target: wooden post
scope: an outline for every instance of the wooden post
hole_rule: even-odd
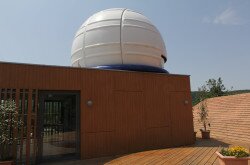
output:
[[[31,124],[31,120],[32,104],[32,89],[29,89],[28,92],[28,104],[27,119],[27,127],[26,142],[26,164],[29,165],[30,163],[30,140]]]
[[[21,132],[20,136],[21,134],[20,145],[20,161],[22,161],[23,149],[24,135],[24,123],[25,125],[24,118],[25,104],[25,90],[23,89],[21,89],[22,93],[21,108],[20,106],[21,110],[21,120],[23,123],[22,127],[21,128]],[[21,92],[20,93],[21,95]]]
[[[18,89],[16,89],[15,96],[15,101],[16,105],[17,109],[16,107],[17,115],[15,117],[16,122],[18,120],[19,112],[19,104],[20,94],[20,90]],[[13,157],[16,161],[17,155],[17,141],[15,141],[13,145]],[[18,130],[17,125],[13,126],[15,127],[14,132],[14,138],[17,138],[18,136]]]
[[[37,143],[37,116],[38,100],[38,91],[36,88],[35,93],[34,102],[35,108],[34,106],[35,110],[34,108],[34,115],[33,113],[34,117],[34,126],[33,139],[34,137],[33,141],[34,139],[33,146],[34,157],[36,160],[37,152],[37,146],[38,148]]]

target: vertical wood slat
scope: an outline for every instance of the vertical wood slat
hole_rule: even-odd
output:
[[[21,106],[22,104],[21,111],[22,109],[21,116],[21,121],[23,121],[23,124],[21,128],[21,132],[20,147],[20,158],[19,158],[22,163],[23,150],[24,138],[24,123],[25,125],[24,118],[25,104],[25,89],[22,89],[22,95]]]
[[[2,102],[2,88],[0,88],[0,105]],[[2,151],[3,150],[0,150],[0,155]],[[2,122],[1,119],[0,122]]]
[[[4,91],[4,97],[3,97],[5,101],[7,98],[7,88],[5,88]]]
[[[35,96],[34,101],[35,106],[34,109],[35,107],[34,114],[34,130],[33,135],[34,133],[33,138],[34,142],[33,144],[33,148],[34,158],[36,159],[37,154],[36,150],[37,152],[37,140],[36,136],[37,138],[36,132],[37,128],[36,130],[37,126],[37,116],[38,118],[37,114],[38,100],[38,91],[36,88],[35,92]]]
[[[30,163],[30,140],[31,126],[31,122],[32,106],[32,89],[28,89],[28,103],[27,118],[27,127],[26,142],[26,164],[29,165]]]
[[[9,92],[9,98],[7,99],[12,100],[12,93],[13,89],[10,89]]]
[[[16,107],[17,115],[18,116],[15,116],[16,121],[17,120],[19,116],[19,105],[20,93],[20,89],[16,89],[15,98],[16,105],[17,109]],[[13,146],[13,156],[15,160],[17,156],[17,142],[16,140]],[[14,133],[14,137],[17,138],[18,136],[18,128],[19,127],[15,126]]]
[[[12,93],[13,89],[8,90],[7,88],[6,92],[7,94],[7,98],[5,100],[13,101],[12,100]],[[11,117],[13,116],[9,115],[9,121],[8,125],[10,126],[10,130],[9,131],[11,130]],[[13,149],[13,145],[11,148]],[[9,98],[8,96],[9,93]],[[11,134],[10,133],[10,135],[11,135]],[[11,139],[11,136],[10,137]]]
[[[4,94],[5,96],[4,92],[5,90],[3,89],[5,88],[1,89],[0,94],[1,100],[0,101],[3,99],[4,101]],[[0,154],[2,154],[2,150],[0,150]],[[2,121],[0,121],[0,122],[4,122]],[[3,94],[3,97],[2,96]],[[1,103],[2,103],[2,102],[1,101]],[[4,119],[3,118],[3,120],[4,120]]]

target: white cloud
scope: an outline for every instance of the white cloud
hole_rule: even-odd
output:
[[[213,23],[217,24],[232,25],[241,25],[246,23],[246,20],[245,20],[239,16],[238,16],[236,11],[234,9],[230,8],[228,8],[219,15],[215,17],[215,20],[214,18]]]
[[[215,18],[208,17],[204,17],[202,20],[203,23],[212,23],[216,24],[231,25],[242,25],[248,22],[247,21],[247,20],[242,18],[237,14],[236,10],[235,10],[231,8],[228,8],[225,10],[220,14],[216,16],[215,17]]]

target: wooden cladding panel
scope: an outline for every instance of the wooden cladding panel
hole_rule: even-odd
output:
[[[101,72],[93,72],[95,73],[89,72],[91,73],[86,73],[86,78],[82,95],[84,101],[84,105],[83,109],[85,110],[82,115],[82,118],[84,122],[89,124],[83,124],[84,130],[84,132],[88,132],[90,133],[97,132],[101,132],[114,131],[115,129],[115,124],[113,119],[115,118],[114,113],[115,109],[113,107],[114,100],[113,97],[113,79],[111,74],[107,74],[103,77]],[[93,101],[93,105],[89,106],[85,103],[89,100]]]
[[[113,132],[96,132],[94,133],[84,133],[83,136],[84,137],[82,140],[83,142],[82,153],[84,156],[84,158],[88,158],[97,157],[107,156],[116,154],[117,148],[115,141],[115,133]]]
[[[143,91],[145,89],[144,84],[145,80],[143,75],[136,74],[136,75],[132,73],[128,74],[126,72],[122,72],[119,74],[115,74],[114,77],[114,90],[125,91]]]
[[[193,130],[189,76],[146,73],[118,71],[110,71],[89,69],[77,68],[14,64],[0,63],[0,88],[26,89],[47,90],[61,90],[65,91],[69,90],[80,91],[80,144],[81,158],[90,158],[114,154],[138,151],[141,150],[166,147],[193,143]],[[20,151],[23,155],[26,151],[27,147],[22,147],[25,143],[26,137],[23,133],[29,131],[31,133],[36,126],[29,126],[28,130],[21,127],[22,133]],[[26,114],[30,111],[25,112],[21,111],[21,116],[27,120]],[[86,104],[88,100],[92,100],[94,105],[90,106]],[[20,96],[23,103],[29,96],[26,92],[27,98]],[[36,115],[28,119],[29,123],[34,119]],[[185,100],[189,101],[188,105],[183,104]],[[25,104],[21,105],[25,110]],[[32,112],[31,114],[37,114]]]
[[[189,79],[187,76],[171,75],[167,77],[164,79],[169,83],[166,85],[161,86],[164,88],[164,87],[166,88],[167,86],[167,90],[170,92],[184,92],[182,91],[190,92],[190,88]],[[167,78],[167,80],[165,79]]]
[[[143,100],[143,93],[141,92],[132,92],[116,91],[114,95],[115,95],[115,101],[116,119],[115,117],[116,123],[116,138],[117,151],[119,154],[126,153],[134,151],[139,151],[143,149],[145,144],[144,139],[145,141],[145,121],[144,104],[142,104]]]
[[[0,63],[0,85],[3,87],[13,88],[18,88],[50,90],[78,90],[91,88],[91,89],[96,91],[96,87],[95,83],[109,81],[105,84],[106,85],[112,81],[114,90],[136,91],[147,90],[145,84],[151,85],[155,83],[159,84],[158,88],[161,88],[168,91],[190,91],[190,87],[189,80],[188,76],[180,75],[171,75],[159,74],[147,73],[119,71],[109,71],[89,69],[78,68],[62,67],[50,66],[30,65],[20,64]],[[110,79],[104,79],[109,75]],[[98,85],[104,85],[104,84],[99,83]],[[88,85],[92,82],[91,86]],[[95,78],[98,81],[94,81]],[[114,79],[111,81],[109,80]]]
[[[190,133],[193,132],[193,124],[191,120],[192,118],[192,107],[190,107],[191,103],[191,100],[187,93],[183,92],[172,92],[170,98],[171,120],[172,133],[172,145],[177,146],[194,143],[194,140],[193,135]]]
[[[34,65],[14,64],[0,63],[0,85],[4,87],[13,88],[33,89],[54,90],[70,90],[81,89],[83,85],[84,70],[79,68],[72,68],[54,67],[50,67]]]
[[[163,148],[170,147],[171,145],[171,128],[170,126],[168,127],[158,127],[150,128],[146,129],[146,143],[147,149]]]
[[[170,115],[169,99],[169,95],[167,92],[163,94],[162,93],[159,98],[159,93],[163,92],[160,90],[162,89],[157,89],[146,93],[144,99],[145,99],[144,104],[145,104],[146,118],[146,128],[150,128],[167,127],[170,125],[170,119],[169,121]],[[153,98],[157,98],[158,99],[153,99]]]

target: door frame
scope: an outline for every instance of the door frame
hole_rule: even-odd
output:
[[[45,99],[49,98],[46,96],[50,94],[55,95],[74,95],[76,98],[76,152],[75,156],[71,157],[61,157],[58,159],[51,159],[57,161],[58,160],[75,158],[73,159],[79,159],[80,157],[80,91],[78,90],[74,91],[70,90],[38,90],[38,102],[37,121],[37,155],[36,162],[39,163],[47,161],[43,159],[43,139],[42,135],[43,127],[43,114],[45,106]],[[46,160],[49,161],[50,159],[49,160]]]

